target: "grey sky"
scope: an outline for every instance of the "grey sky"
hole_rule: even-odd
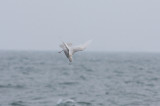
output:
[[[87,50],[104,51],[139,51],[160,52],[160,0],[1,0],[0,3],[0,49],[11,50],[57,50],[61,49],[58,46],[61,41],[62,40],[76,44],[82,43],[90,39],[93,39],[93,42]]]

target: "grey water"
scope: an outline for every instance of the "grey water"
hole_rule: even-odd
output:
[[[57,101],[60,99],[72,99],[76,101],[79,106],[160,106],[160,54],[156,53],[111,53],[85,52],[81,52],[74,55],[74,59],[72,63],[69,63],[64,54],[59,54],[56,52],[45,52],[15,51],[0,51],[0,106],[56,106]]]

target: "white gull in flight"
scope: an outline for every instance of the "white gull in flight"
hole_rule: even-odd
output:
[[[63,42],[60,46],[63,50],[58,53],[64,52],[66,56],[69,60],[71,63],[72,61],[72,57],[75,52],[81,51],[85,50],[87,46],[91,43],[91,40],[90,40],[85,43],[81,45],[77,46],[72,46],[72,43],[67,43]]]

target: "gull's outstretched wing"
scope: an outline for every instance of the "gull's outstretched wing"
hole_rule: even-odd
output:
[[[61,48],[67,52],[65,53],[67,57],[71,56],[73,53],[72,48],[71,50],[72,43],[68,43],[62,42],[64,43],[60,45]]]
[[[79,46],[76,46],[72,48],[74,54],[76,52],[85,50],[88,45],[93,41],[90,40],[88,41],[84,44]]]
[[[63,49],[67,49],[66,48],[64,44],[64,43],[59,46]],[[65,44],[69,46],[67,47],[71,47],[72,45],[72,43],[67,43]]]

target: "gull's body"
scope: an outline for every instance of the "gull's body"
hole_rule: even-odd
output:
[[[72,62],[72,57],[75,52],[81,51],[85,50],[88,45],[91,41],[86,42],[85,44],[78,46],[72,46],[72,43],[67,43],[63,42],[60,46],[63,50],[58,53],[61,53],[63,51],[68,59],[69,59],[70,62]]]

